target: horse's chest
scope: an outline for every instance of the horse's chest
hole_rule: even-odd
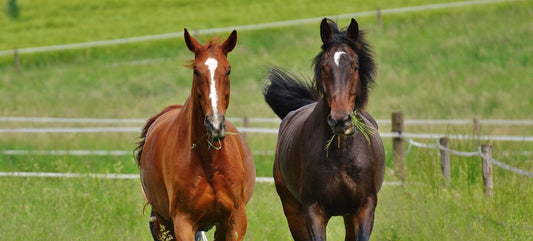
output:
[[[367,163],[352,157],[352,158],[333,163],[322,162],[322,164],[316,164],[308,168],[304,175],[304,180],[302,199],[310,201],[319,201],[333,214],[338,215],[355,210],[361,201],[362,197],[368,194],[371,190],[372,182],[371,168]]]
[[[213,213],[214,212],[230,212],[236,205],[237,207],[239,194],[237,185],[232,183],[229,179],[222,175],[218,174],[210,177],[199,177],[199,180],[196,186],[192,187],[189,191],[193,193],[194,198],[190,199],[191,203],[190,204],[199,212]]]

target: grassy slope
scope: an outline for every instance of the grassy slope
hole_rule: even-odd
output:
[[[64,1],[60,0],[36,1],[18,0],[21,11],[19,20],[11,21],[5,16],[0,16],[0,29],[8,34],[0,34],[0,50],[10,49],[16,46],[20,48],[92,41],[175,32],[179,32],[185,27],[192,29],[200,29],[222,27],[260,23],[339,14],[373,10],[379,7],[388,8],[444,2],[437,0],[424,1],[416,0],[389,1],[382,3],[363,1],[352,2],[338,1],[333,3],[324,1],[285,1],[281,0],[263,1],[229,0],[205,1],[183,1],[163,0],[159,1],[141,0],[133,2],[121,0],[97,1],[81,0]]]
[[[377,86],[371,95],[369,110],[376,118],[387,119],[393,110],[402,109],[411,118],[471,118],[474,114],[484,118],[520,119],[532,117],[532,112],[526,111],[533,101],[528,88],[533,70],[527,66],[531,58],[531,46],[528,40],[533,38],[531,23],[527,19],[532,14],[527,1],[510,4],[495,4],[490,6],[466,8],[452,11],[433,11],[427,14],[391,15],[384,16],[384,27],[380,29],[373,25],[375,20],[369,17],[359,19],[363,28],[369,29],[369,37],[375,48],[379,67]],[[46,116],[144,117],[169,104],[183,102],[189,93],[191,72],[180,65],[193,56],[184,46],[181,39],[136,44],[21,56],[22,69],[16,72],[11,66],[11,57],[0,58],[0,104],[10,107],[0,109],[0,115]],[[230,60],[234,68],[232,76],[232,101],[229,111],[230,116],[273,116],[260,96],[264,73],[268,65],[275,64],[310,76],[310,61],[318,51],[319,41],[316,23],[295,27],[239,32],[240,40],[236,51],[230,54]],[[127,64],[139,60],[153,61],[143,64]]]
[[[533,29],[529,20],[533,8],[529,1],[426,13],[384,16],[384,28],[377,29],[372,18],[358,18],[363,28],[369,29],[369,37],[376,50],[380,72],[376,89],[372,92],[369,110],[378,118],[387,119],[393,109],[403,109],[409,118],[470,118],[474,113],[484,118],[533,118],[530,109],[533,97],[530,93],[532,70],[528,66],[531,61]],[[19,71],[12,69],[8,58],[1,59],[0,74],[0,115],[98,117],[146,117],[165,105],[184,101],[189,90],[190,73],[178,64],[191,57],[179,39],[131,45],[25,56]],[[441,190],[437,152],[414,149],[407,155],[408,179],[414,184],[403,187],[384,187],[381,193],[373,240],[526,240],[533,235],[532,180],[495,168],[495,197],[488,199],[482,196],[478,158],[452,158],[452,186],[450,190]],[[0,239],[23,240],[149,240],[146,218],[139,213],[143,202],[136,181],[74,180],[1,178],[0,219],[0,230]],[[310,74],[309,60],[317,53],[319,44],[317,23],[295,27],[260,31],[241,32],[238,49],[229,56],[233,66],[231,116],[274,116],[258,97],[265,64],[278,64],[288,69]],[[1,171],[117,172],[135,173],[137,169],[128,157],[113,158],[71,157],[2,157],[0,163]],[[105,135],[74,134],[70,135],[5,135],[0,141],[2,149],[132,149],[135,134]],[[272,186],[260,184],[248,208],[249,218],[248,240],[289,240],[288,230]],[[524,169],[532,170],[531,156],[506,156],[497,151],[496,158]],[[273,149],[275,138],[251,135],[249,139],[253,149]],[[271,157],[256,157],[259,176],[269,175],[271,167]],[[528,143],[494,143],[497,150],[530,150]],[[341,225],[337,219],[328,228],[330,240],[339,240],[342,235]],[[466,142],[453,142],[455,149],[474,150],[475,144]],[[513,130],[484,127],[484,132],[491,134],[506,134]],[[153,63],[132,65],[127,62],[155,58]],[[531,128],[524,128],[518,134],[531,134]],[[449,128],[446,132],[461,133],[465,131]],[[385,140],[388,151],[391,140]],[[388,169],[387,180],[393,179]],[[7,124],[14,127],[20,124]]]

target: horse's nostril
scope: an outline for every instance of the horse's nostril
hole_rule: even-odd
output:
[[[328,125],[333,126],[334,126],[336,125],[336,121],[331,114],[329,116],[328,114],[327,121]]]
[[[350,118],[350,117],[351,116],[347,115],[343,118],[343,122],[349,122]]]
[[[204,126],[209,129],[210,129],[211,123],[209,120],[209,117],[207,116],[205,116],[204,121]]]
[[[347,117],[343,118],[343,122],[346,127],[347,127],[351,126],[352,122],[351,120],[351,116],[347,115],[349,116],[345,116]]]

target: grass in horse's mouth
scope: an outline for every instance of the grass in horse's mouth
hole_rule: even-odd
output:
[[[354,110],[354,115],[351,116],[353,124],[364,136],[368,143],[370,143],[370,137],[373,137],[374,135],[373,131],[372,133],[372,128],[370,127],[362,121],[361,122],[358,118],[357,120],[357,110]]]
[[[352,117],[351,115],[353,126],[354,126],[362,133],[369,144],[370,144],[370,137],[374,137],[374,133],[372,132],[372,128],[370,127],[362,121],[357,118],[357,110],[354,110]],[[330,147],[333,140],[337,134],[333,133],[332,137],[327,142],[324,150],[326,150],[326,157],[328,157],[329,151],[329,147]]]
[[[207,141],[208,145],[216,150],[218,150],[222,149],[222,143],[219,139],[218,142],[218,147],[214,144],[213,140],[209,140],[209,138],[207,138]],[[226,135],[237,135],[237,133],[231,132],[225,132]]]

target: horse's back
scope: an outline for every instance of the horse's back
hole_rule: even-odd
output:
[[[175,119],[180,113],[182,106],[180,105],[173,105],[167,107],[157,115],[149,119],[143,130],[143,135],[144,139],[142,144],[139,162],[141,169],[143,169],[143,162],[145,166],[147,161],[153,161],[154,159],[155,149],[162,148],[162,146],[168,138],[167,137],[172,134],[168,132],[176,131],[167,127],[172,125]]]
[[[286,117],[282,121],[280,125],[278,139],[278,144],[277,149],[278,154],[283,154],[289,152],[289,150],[294,143],[298,141],[299,134],[304,127],[304,123],[308,118],[311,113],[316,105],[316,101],[315,103],[309,104],[292,111],[288,113]],[[285,157],[281,157],[281,159],[286,159]]]
[[[172,112],[179,113],[179,110],[184,106],[180,105],[172,105],[165,107],[161,112],[154,116],[149,119],[148,120],[142,130],[140,138],[142,139],[138,144],[138,145],[135,149],[137,153],[135,157],[139,166],[141,166],[142,153],[143,153],[144,146],[149,135],[149,134],[162,116],[166,116],[169,112],[174,111]]]

